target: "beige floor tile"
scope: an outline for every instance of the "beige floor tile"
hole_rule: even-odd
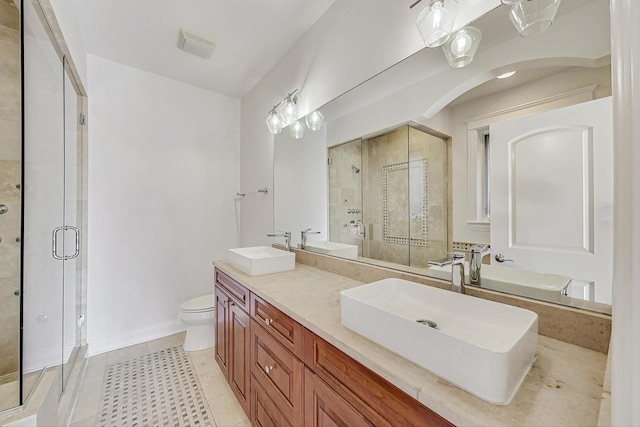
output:
[[[227,381],[222,372],[218,372],[212,371],[198,376],[199,381],[204,393],[206,400],[210,400],[221,395],[231,392],[231,389]]]
[[[85,419],[96,415],[100,409],[102,389],[102,379],[95,378],[90,380],[85,379],[80,388],[78,396],[73,413],[72,419],[72,423],[81,420],[85,420]]]
[[[252,427],[249,419],[247,417],[247,419],[235,425],[234,427]]]
[[[92,416],[78,421],[72,422],[69,427],[95,427],[97,424],[97,416]]]
[[[219,368],[215,359],[215,353],[211,350],[206,353],[200,354],[196,356],[191,356],[191,361],[199,377],[211,372],[220,372]]]
[[[134,359],[148,354],[148,347],[146,342],[145,342],[109,352],[107,355],[106,365],[112,365],[116,363],[119,363]]]
[[[148,352],[151,353],[164,349],[176,346],[180,346],[184,344],[186,332],[182,332],[177,334],[172,335],[147,342],[148,348]]]
[[[242,408],[238,402],[234,394],[230,392],[212,399],[208,401],[209,406],[217,426],[220,427],[232,427],[240,423],[248,422],[248,419]]]

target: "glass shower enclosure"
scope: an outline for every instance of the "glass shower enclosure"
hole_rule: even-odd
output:
[[[10,75],[0,77],[16,86],[12,97],[0,97],[0,176],[3,188],[0,203],[7,207],[7,212],[0,216],[0,288],[2,296],[0,338],[0,411],[19,406],[25,403],[41,372],[48,368],[58,370],[57,392],[62,393],[81,343],[80,325],[77,320],[81,301],[81,254],[80,235],[82,216],[81,192],[82,188],[81,134],[78,130],[79,98],[66,59],[58,47],[42,7],[36,0],[16,5],[12,0],[0,0],[2,13],[10,9],[15,16],[14,32],[0,30],[0,54],[4,55],[2,35],[10,34],[15,38],[17,59]],[[15,119],[7,119],[8,112],[14,112]],[[0,72],[8,71],[3,66]]]

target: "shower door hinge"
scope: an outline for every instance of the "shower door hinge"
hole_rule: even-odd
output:
[[[332,159],[330,158],[327,159],[327,164],[330,165],[332,165]]]
[[[79,118],[79,124],[82,126],[86,125],[86,116],[82,113],[80,113]]]

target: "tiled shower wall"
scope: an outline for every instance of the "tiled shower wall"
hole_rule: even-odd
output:
[[[370,235],[364,240],[363,253],[364,257],[412,266],[427,266],[428,261],[445,257],[447,252],[447,144],[445,140],[410,126],[406,126],[364,141],[362,145],[363,171],[363,220]]]
[[[358,139],[329,149],[329,156],[331,163],[329,167],[329,240],[335,242],[355,245],[359,245],[359,255],[362,255],[362,240],[356,238],[350,234],[347,225],[351,220],[362,219],[362,154],[361,149],[362,141]],[[355,210],[359,213],[349,213]]]
[[[20,242],[16,240],[20,235],[21,207],[21,102],[19,12],[13,0],[0,0],[0,204],[6,205],[9,209],[7,213],[0,215],[0,384],[17,380],[19,368],[20,320],[20,299],[15,293],[20,287]]]

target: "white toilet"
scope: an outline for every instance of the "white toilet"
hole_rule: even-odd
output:
[[[215,342],[215,299],[213,293],[188,300],[180,305],[179,319],[188,326],[184,345],[184,351],[194,351],[201,350],[213,347]]]

